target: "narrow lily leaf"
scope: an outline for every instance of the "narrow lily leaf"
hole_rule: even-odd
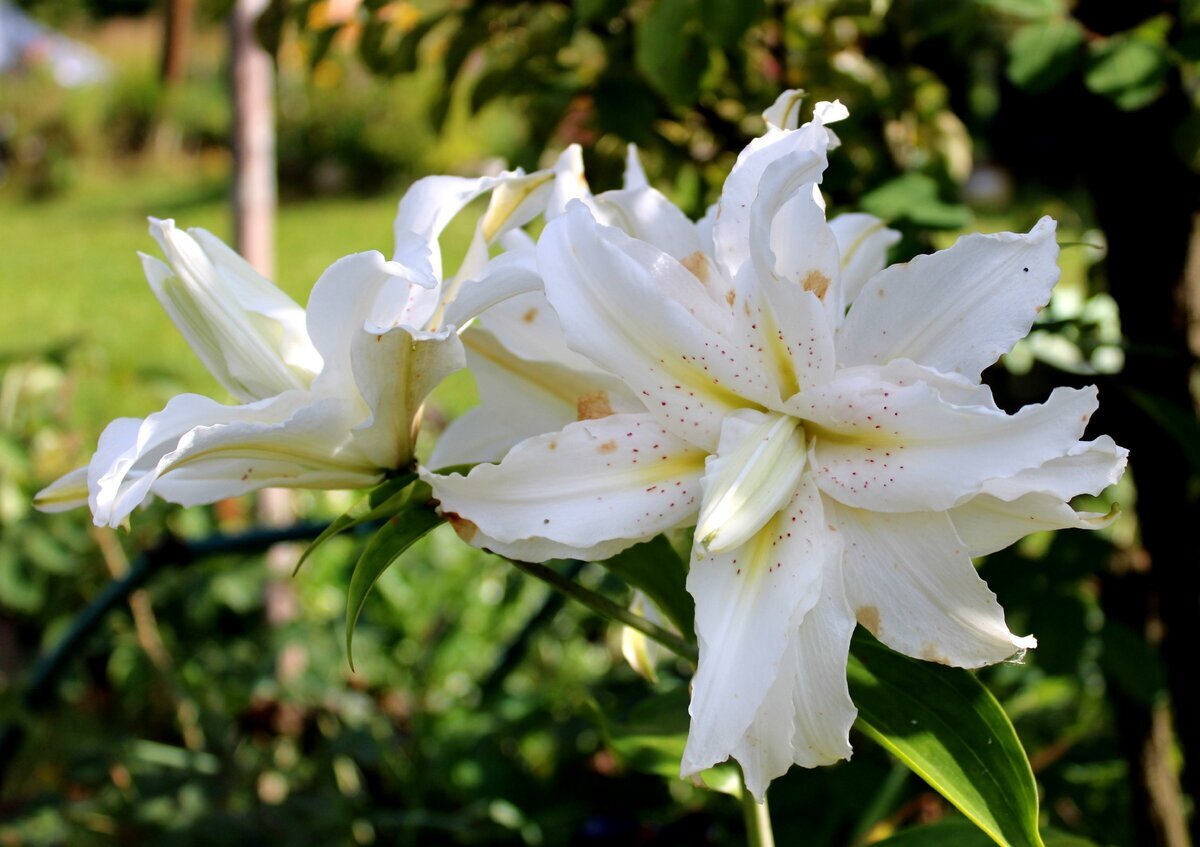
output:
[[[874,847],[989,847],[992,843],[990,838],[969,822],[955,820],[906,829],[882,841],[874,842]],[[1044,834],[1046,847],[1096,847],[1095,843],[1083,838],[1064,833],[1048,831]]]
[[[620,721],[610,720],[596,702],[591,703],[594,718],[608,747],[625,766],[635,771],[654,774],[670,779],[680,779],[680,763],[686,743],[689,719],[687,710],[689,693],[683,686],[664,692],[656,692],[638,704]],[[706,788],[739,797],[742,789],[737,766],[731,761],[701,772],[699,776]]]
[[[385,482],[373,489],[344,513],[339,516],[314,539],[303,552],[293,571],[293,577],[297,574],[301,567],[316,549],[335,536],[362,523],[388,517],[404,502],[406,489],[417,479],[416,473],[406,473]]]
[[[854,637],[848,671],[851,696],[859,710],[858,728],[878,742],[955,806],[994,842],[1005,847],[1045,847],[1037,829],[1038,807],[1037,789],[1028,760],[1012,725],[997,701],[969,672],[914,660],[893,652],[860,630]]]
[[[874,843],[873,847],[992,847],[992,840],[971,823],[959,820],[955,820],[905,829],[888,838]]]
[[[694,601],[685,586],[687,570],[684,562],[664,536],[660,535],[647,542],[636,545],[600,564],[632,586],[643,591],[680,631],[688,641],[694,641]]]
[[[416,541],[443,522],[430,503],[431,491],[425,483],[418,483],[409,490],[406,502],[396,507],[387,522],[368,542],[356,564],[349,587],[347,605],[346,640],[347,657],[353,670],[352,641],[355,627],[369,593],[377,580],[388,567]]]

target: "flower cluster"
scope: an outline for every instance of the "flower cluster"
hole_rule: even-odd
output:
[[[846,758],[855,710],[846,686],[847,653],[856,623],[906,655],[965,668],[1003,661],[1036,643],[1014,634],[971,561],[1037,530],[1103,526],[1112,516],[1075,512],[1071,497],[1098,493],[1121,477],[1126,452],[1106,437],[1080,440],[1097,403],[1095,389],[1057,389],[1045,403],[1006,414],[979,379],[982,371],[1026,335],[1058,277],[1054,221],[1043,219],[1028,234],[967,235],[949,249],[886,268],[884,256],[899,236],[870,215],[846,214],[827,221],[819,185],[844,107],[820,102],[810,122],[798,127],[799,95],[787,91],[765,115],[768,130],[742,152],[710,214],[694,223],[648,183],[631,149],[623,189],[592,194],[576,147],[567,150],[551,170],[471,180],[437,176],[418,182],[400,203],[393,260],[368,252],[337,261],[315,285],[307,314],[210,235],[151,224],[168,261],[143,260],[151,287],[204,362],[242,406],[184,394],[144,421],[119,419],[106,430],[91,464],[47,488],[39,502],[51,509],[89,500],[97,523],[118,525],[151,493],[179,503],[207,502],[263,486],[362,487],[411,464],[420,404],[437,381],[466,363],[478,382],[482,404],[447,428],[421,474],[464,540],[516,560],[604,559],[666,531],[695,527],[687,588],[695,601],[699,662],[693,685],[684,776],[734,757],[756,797],[793,764],[815,766]],[[463,265],[452,279],[443,276],[437,234],[470,200],[491,192]],[[536,242],[521,228],[539,214],[547,221]],[[470,463],[470,473],[436,473],[436,468]]]

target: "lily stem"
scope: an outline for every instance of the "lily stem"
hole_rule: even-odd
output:
[[[552,588],[581,603],[599,615],[637,630],[679,656],[695,664],[698,659],[698,648],[681,637],[634,613],[604,596],[585,587],[542,564],[509,559],[511,563],[521,571],[546,583]]]
[[[745,785],[744,778],[742,776],[741,806],[745,823],[746,833],[746,842],[749,847],[774,847],[775,843],[770,818],[769,809],[765,796],[762,803],[758,803]]]

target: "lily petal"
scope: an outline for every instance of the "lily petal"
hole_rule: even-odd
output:
[[[972,556],[982,556],[1006,547],[1032,532],[1068,528],[1097,529],[1111,524],[1118,516],[1115,509],[1107,513],[1077,512],[1066,502],[1080,494],[1096,495],[1118,481],[1124,470],[1128,452],[1114,443],[1110,437],[1103,436],[1091,442],[1080,442],[1065,455],[1007,478],[985,482],[981,494],[950,510],[949,514],[960,537],[967,545]]]
[[[444,321],[446,325],[463,329],[477,316],[510,298],[529,292],[542,291],[542,280],[537,270],[536,255],[533,249],[502,253],[488,262],[479,276],[463,283],[455,299],[446,307]]]
[[[376,467],[394,469],[406,467],[412,460],[419,411],[427,395],[447,376],[465,366],[465,356],[459,336],[452,329],[435,333],[417,332],[405,327],[397,327],[383,334],[361,331],[353,337],[351,353],[352,368],[356,385],[370,412],[369,417],[353,429],[352,436],[359,449]]]
[[[209,502],[271,485],[283,485],[323,487],[362,487],[378,480],[381,472],[353,450],[340,450],[352,424],[343,417],[344,406],[331,400],[309,411],[309,392],[295,391],[243,406],[227,406],[200,395],[186,394],[173,398],[161,411],[142,420],[126,418],[116,420],[105,429],[88,469],[89,500],[97,526],[117,526],[152,493],[185,505]],[[178,471],[170,482],[160,477],[172,470]],[[186,458],[189,466],[185,472],[178,467]]]
[[[823,157],[829,146],[832,134],[818,116],[813,121],[795,130],[786,130],[770,127],[767,133],[751,142],[741,153],[723,187],[717,217],[713,227],[715,257],[729,276],[734,277],[750,256],[749,246],[753,243],[750,219],[752,205],[759,192],[760,184],[767,167],[783,156],[796,152],[811,151]]]
[[[704,496],[695,533],[697,552],[702,554],[727,552],[743,545],[792,498],[805,468],[805,443],[799,420],[789,415],[766,414],[750,410],[741,410],[725,418],[717,451],[707,458],[702,485]]]
[[[150,231],[161,246],[169,264],[141,253],[144,271],[152,291],[203,363],[225,388],[240,400],[255,400],[308,385],[321,362],[304,331],[304,311],[213,236],[197,230],[200,240],[175,228],[174,221],[151,219]]]
[[[840,254],[841,268],[840,282],[844,305],[849,306],[855,301],[867,281],[885,268],[888,249],[900,239],[901,235],[898,231],[888,228],[883,221],[872,215],[861,213],[848,213],[837,216],[828,222],[835,236]]]
[[[639,153],[636,145],[631,143],[627,147],[625,165],[623,177],[623,189],[640,189],[649,187],[649,182],[640,160]]]
[[[792,764],[811,768],[850,758],[852,752],[848,736],[858,712],[849,695],[846,667],[856,619],[845,597],[840,563],[837,556],[826,557],[819,600],[801,621],[786,650],[777,675],[750,727],[733,752],[741,765],[748,789],[761,803],[770,780],[787,772]]]
[[[421,271],[428,277],[429,288],[444,277],[438,237],[453,218],[475,198],[490,190],[497,191],[481,223],[486,240],[491,241],[509,228],[526,223],[539,212],[549,196],[553,174],[545,171],[526,175],[518,170],[493,177],[470,178],[449,176],[433,176],[420,179],[411,186],[399,203],[394,225],[396,244],[394,260]]]
[[[724,761],[740,746],[780,673],[792,640],[805,615],[816,605],[821,593],[821,577],[827,557],[836,556],[836,537],[827,532],[819,493],[808,479],[802,480],[789,503],[741,548],[693,561],[686,585],[696,601],[696,629],[700,651],[699,665],[693,680],[690,710],[692,722],[680,770],[685,777]]]
[[[426,475],[443,510],[470,522],[485,536],[517,549],[517,558],[533,558],[536,552],[520,553],[520,543],[545,539],[582,557],[599,544],[621,539],[625,546],[694,520],[699,505],[704,453],[672,435],[647,414],[624,414],[570,424],[560,432],[533,437],[515,446],[499,465],[478,465],[467,475]]]
[[[845,504],[884,512],[943,511],[982,491],[986,482],[1035,468],[1072,450],[1097,406],[1096,389],[1056,389],[1045,404],[1027,406],[1011,416],[993,406],[988,390],[978,387],[979,403],[967,405],[961,403],[963,387],[907,362],[898,360],[883,368],[863,367],[842,370],[829,382],[794,399],[793,411],[808,422],[813,445],[810,464],[823,492]]]
[[[1077,512],[1069,504],[1051,494],[1033,493],[1011,500],[1005,500],[982,493],[947,512],[959,536],[963,541],[972,557],[984,556],[1005,548],[1034,532],[1072,528],[1097,529],[1110,525],[1119,515],[1115,509],[1107,513]]]
[[[50,513],[67,511],[88,504],[88,491],[87,480],[88,468],[83,466],[65,474],[38,492],[34,498],[34,505],[39,511]]]
[[[959,373],[977,381],[981,372],[1028,333],[1037,314],[1049,301],[1052,289],[1059,276],[1054,220],[1045,217],[1027,234],[969,235],[959,239],[951,248],[885,269],[866,282],[838,333],[837,360],[844,366],[879,364],[898,358],[908,358],[934,370]]]
[[[428,464],[434,469],[453,464],[499,461],[515,444],[532,436],[556,431],[577,420],[601,418],[614,413],[642,412],[644,408],[620,381],[589,366],[581,369],[538,356],[533,344],[528,345],[533,350],[514,350],[483,326],[476,326],[462,336],[469,366],[479,388],[481,404],[453,422],[440,437]],[[536,331],[527,333],[532,342],[541,337]],[[568,350],[571,357],[583,358]]]
[[[973,565],[966,545],[959,539],[947,514],[939,512],[889,514],[853,509],[826,499],[826,507],[844,542],[843,567],[847,596],[859,622],[889,647],[913,657],[959,667],[974,668],[1002,661],[1025,649],[1036,647],[1035,638],[1014,636],[1005,624],[1003,611]]]
[[[1005,500],[1013,500],[1031,493],[1045,493],[1064,501],[1082,494],[1098,495],[1105,489],[1119,481],[1127,464],[1128,450],[1118,446],[1110,436],[1101,436],[1090,442],[1078,442],[1062,455],[1051,459],[1036,467],[1026,469],[1010,477],[991,480],[984,484],[983,492]]]
[[[618,227],[632,237],[648,242],[680,261],[702,250],[702,244],[696,232],[695,226],[681,210],[654,188],[645,187],[604,192],[594,198],[593,205],[599,219],[605,224]]]
[[[369,487],[380,481],[384,471],[365,455],[350,437],[344,403],[332,398],[303,403],[282,421],[278,409],[264,404],[264,408],[233,407],[224,421],[194,428],[181,438],[177,448],[162,458],[155,470],[154,494],[185,506],[207,503],[267,487],[291,487],[317,489],[349,489]],[[276,405],[286,408],[287,404],[276,397]]]
[[[747,347],[759,356],[760,368],[773,375],[780,401],[789,398],[802,389],[826,380],[834,367],[832,321],[843,312],[837,283],[839,263],[836,241],[812,195],[825,160],[812,151],[796,151],[779,158],[767,167],[751,211],[751,262],[738,274],[737,287],[743,306],[734,310],[741,330],[754,341]]]
[[[613,228],[600,226],[580,203],[547,225],[538,246],[538,262],[550,301],[561,320],[570,346],[617,376],[642,397],[649,410],[672,431],[700,446],[715,448],[722,418],[734,409],[754,405],[754,399],[770,400],[774,389],[732,342],[718,334],[720,326],[729,326],[730,314],[712,301],[693,275],[668,255]]]
[[[313,384],[313,393],[319,396],[351,396],[355,383],[351,349],[353,340],[365,330],[383,334],[397,326],[423,328],[423,315],[413,313],[414,296],[427,290],[409,280],[408,269],[396,262],[386,260],[377,250],[348,255],[336,261],[318,279],[310,296],[308,310],[308,333],[324,361],[324,368]],[[427,304],[415,305],[416,311],[424,311]],[[436,292],[433,305],[436,309]]]
[[[555,178],[545,210],[545,220],[551,221],[565,212],[571,201],[577,199],[589,203],[592,196],[585,174],[581,147],[577,144],[570,144],[559,156],[554,165]]]

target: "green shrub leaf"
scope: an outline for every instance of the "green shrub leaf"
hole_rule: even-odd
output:
[[[855,636],[848,671],[851,696],[860,711],[856,726],[891,752],[957,808],[996,843],[1008,847],[1044,847],[1037,828],[1038,800],[1036,785],[1025,753],[1006,714],[992,695],[967,671],[914,660],[893,652],[860,630]]]
[[[1007,75],[1015,85],[1033,92],[1045,91],[1060,81],[1074,68],[1085,40],[1082,28],[1074,19],[1066,18],[1026,26],[1019,30],[1010,43]]]

